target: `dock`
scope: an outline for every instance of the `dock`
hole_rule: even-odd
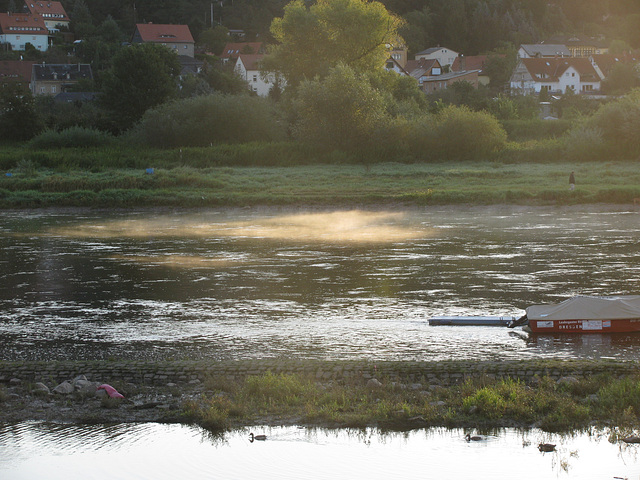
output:
[[[437,316],[429,319],[428,321],[430,326],[503,326],[505,327],[517,319],[513,316]]]

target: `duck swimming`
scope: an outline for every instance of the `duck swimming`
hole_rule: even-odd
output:
[[[486,437],[485,436],[477,435],[472,436],[471,434],[467,433],[465,437],[465,438],[467,442],[474,441],[481,441],[486,440]]]
[[[253,442],[254,440],[263,441],[267,439],[266,435],[254,435],[254,433],[250,433],[250,442]]]
[[[538,447],[539,451],[544,452],[550,452],[555,450],[555,444],[543,443],[542,443],[538,445]]]

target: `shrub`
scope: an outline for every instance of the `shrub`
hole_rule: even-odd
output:
[[[274,103],[267,99],[248,96],[214,95],[205,96],[175,101],[147,111],[142,119],[129,135],[129,140],[150,146],[162,148],[186,146],[198,147],[209,146],[213,144],[230,144],[252,142],[264,142],[282,140],[285,136],[285,128]]]
[[[446,160],[468,160],[483,157],[503,148],[506,144],[507,137],[506,133],[496,118],[485,112],[474,112],[466,107],[447,106],[437,114],[435,121],[435,134],[438,140],[432,147],[439,157]]]
[[[381,124],[386,123],[386,97],[372,85],[368,78],[349,67],[342,64],[332,68],[327,78],[303,81],[298,88],[295,102],[298,115],[298,119],[295,125],[295,135],[302,141],[310,143],[325,150],[340,149],[351,151],[357,151],[367,146]]]
[[[621,155],[632,156],[634,157],[640,155],[640,138],[637,134],[640,129],[640,89],[636,89],[630,94],[613,102],[603,105],[597,111],[586,123],[586,127],[597,128],[602,132],[602,136],[608,148],[612,151]]]
[[[572,122],[568,120],[551,120],[529,119],[525,120],[517,119],[511,119],[500,122],[507,133],[509,139],[515,141],[541,140],[560,137],[566,133],[572,126]]]
[[[51,130],[47,130],[34,138],[29,142],[28,147],[36,149],[56,148],[79,147],[103,147],[108,146],[114,142],[114,138],[111,134],[104,132],[98,130],[80,127],[72,127],[58,132]]]
[[[572,160],[582,161],[595,160],[600,160],[606,152],[602,131],[598,128],[581,125],[568,132],[563,139],[567,155]]]

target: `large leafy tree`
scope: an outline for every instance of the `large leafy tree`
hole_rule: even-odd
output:
[[[402,22],[398,17],[392,14],[380,2],[364,0],[319,0],[308,8],[303,0],[294,0],[285,7],[283,17],[274,19],[271,28],[272,35],[278,43],[265,61],[265,69],[279,72],[286,78],[288,85],[298,85],[302,80],[326,76],[331,68],[340,63],[358,72],[372,71],[381,68],[388,53],[388,46],[397,40],[397,31]]]
[[[42,129],[42,124],[37,115],[34,98],[29,90],[25,87],[17,83],[8,82],[0,88],[0,138],[10,140],[29,140]]]
[[[296,100],[299,117],[295,127],[296,136],[302,140],[327,149],[359,150],[363,148],[376,130],[386,120],[386,96],[371,85],[366,74],[358,73],[349,66],[340,64],[330,70],[329,74],[323,79],[306,80],[300,84]]]
[[[141,118],[145,111],[163,103],[176,95],[178,90],[178,78],[180,67],[177,56],[174,52],[163,46],[154,44],[142,44],[124,48],[113,57],[112,64],[104,79],[101,100],[102,105],[112,113],[117,122],[114,126],[114,131],[123,131],[130,127]]]

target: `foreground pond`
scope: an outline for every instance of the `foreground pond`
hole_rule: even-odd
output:
[[[384,479],[458,479],[462,478],[523,479],[591,479],[638,478],[640,474],[638,459],[639,446],[609,441],[606,435],[593,432],[567,436],[554,435],[537,431],[522,432],[511,429],[497,431],[487,441],[466,443],[463,430],[428,429],[394,434],[384,434],[374,430],[360,431],[256,427],[253,431],[267,434],[267,441],[249,442],[249,430],[230,433],[216,439],[197,427],[155,424],[131,424],[80,426],[40,423],[24,423],[15,425],[0,425],[0,477],[9,480],[44,478],[65,480],[69,478],[97,479],[108,478],[126,479],[147,478],[232,479],[249,478],[258,475],[262,479],[320,479],[351,478]],[[536,446],[542,442],[556,443],[556,451],[542,454]]]
[[[124,211],[64,210],[4,212],[0,221],[0,360],[26,359],[207,358],[215,360],[254,359],[282,356],[313,359],[428,360],[458,359],[599,358],[636,359],[640,353],[640,335],[529,335],[496,327],[430,327],[426,320],[433,315],[520,315],[529,304],[555,302],[577,294],[636,294],[640,292],[640,215],[634,210],[581,206],[560,208],[430,208],[401,211],[318,211],[238,209],[191,211]]]

